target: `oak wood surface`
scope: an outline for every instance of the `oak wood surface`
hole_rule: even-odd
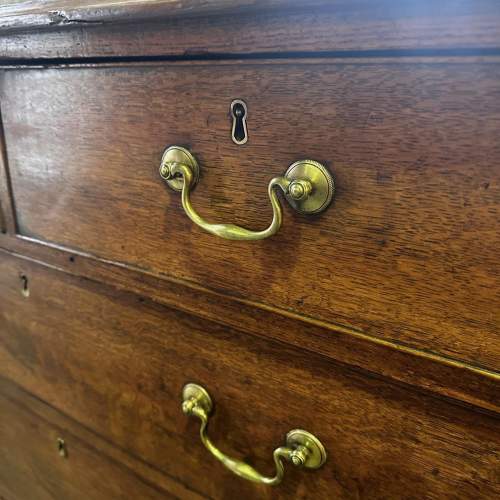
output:
[[[0,500],[19,498],[253,498],[497,498],[500,481],[500,406],[498,246],[500,91],[498,58],[486,57],[500,53],[500,8],[497,1],[269,0],[23,1],[0,4],[0,65],[53,66],[7,72],[0,84],[0,99],[7,135],[0,159],[0,247],[24,255],[17,258],[0,249]],[[201,159],[202,179],[195,193],[195,207],[212,219],[259,227],[270,216],[265,195],[266,182],[299,156],[312,156],[328,164],[337,177],[338,197],[331,211],[312,223],[285,208],[285,225],[277,240],[248,247],[214,241],[191,226],[180,209],[180,199],[159,184],[156,169],[162,148],[175,141],[187,146]],[[329,461],[323,470],[309,474],[288,469],[284,485],[277,490],[257,487],[234,477],[209,458],[199,442],[196,422],[180,413],[180,389],[187,380],[205,384],[217,403],[210,433],[225,451],[271,474],[271,454],[289,428],[302,426],[316,433],[328,447]],[[228,104],[234,96],[250,102],[250,143],[242,149],[229,143]],[[68,460],[58,458],[54,440],[62,433],[71,448]],[[142,58],[143,64],[108,64],[112,58]],[[147,59],[191,59],[173,64],[145,63]],[[88,58],[100,66],[61,66]],[[231,64],[219,59],[249,57]]]
[[[206,319],[251,335],[271,339],[278,339],[303,350],[326,356],[359,371],[405,383],[462,404],[500,415],[500,373],[424,351],[410,348],[399,343],[382,340],[355,330],[330,324],[278,309],[255,304],[242,298],[236,298],[179,280],[163,279],[137,269],[100,260],[90,256],[22,237],[0,236],[0,244],[22,259],[38,261],[76,276],[112,285],[115,289],[134,292],[139,296],[193,315],[202,320]],[[0,250],[1,255],[10,251]]]
[[[409,388],[356,374],[319,356],[311,355],[282,344],[258,339],[156,305],[131,294],[123,293],[25,260],[4,256],[0,261],[0,373],[127,452],[201,492],[215,498],[324,498],[326,494],[339,498],[493,498],[498,496],[499,474],[500,420],[423,395]],[[213,396],[217,407],[209,428],[212,438],[227,452],[250,462],[260,470],[271,473],[271,453],[289,429],[301,427],[318,435],[328,450],[329,460],[322,470],[311,473],[288,470],[283,486],[273,489],[256,486],[231,475],[209,457],[199,441],[196,421],[183,415],[180,406],[180,389],[188,380],[204,384]],[[29,298],[20,293],[20,274],[28,277]]]
[[[500,4],[495,0],[455,1],[412,0],[338,1],[331,2],[307,2],[304,8],[277,7],[286,2],[239,2],[240,7],[245,3],[248,7],[244,14],[236,14],[227,8],[231,3],[233,9],[238,2],[203,2],[207,8],[226,6],[216,15],[204,15],[200,17],[171,17],[172,11],[191,10],[191,2],[162,2],[165,17],[156,9],[151,9],[147,2],[142,2],[141,14],[152,17],[151,22],[139,22],[136,5],[128,2],[105,9],[97,7],[74,12],[60,7],[34,6],[39,13],[12,14],[12,10],[4,7],[4,15],[0,20],[0,56],[2,60],[107,57],[199,57],[244,54],[280,54],[284,56],[298,52],[314,56],[320,53],[342,53],[351,51],[409,53],[426,51],[432,53],[447,51],[465,53],[472,51],[483,53],[498,52],[500,45]],[[262,10],[264,4],[275,7]],[[123,23],[128,18],[134,22]],[[317,3],[326,5],[316,8]]]
[[[43,403],[13,387],[11,383],[0,379],[0,497],[9,500],[53,500],[57,499],[72,500],[120,500],[138,499],[153,500],[176,498],[182,493],[182,498],[201,499],[201,496],[175,485],[174,481],[170,481],[171,491],[162,490],[156,485],[146,483],[125,466],[112,460],[94,446],[102,440],[93,436],[89,444],[81,439],[82,429],[73,423],[68,424],[66,419],[52,410],[43,408]],[[68,456],[64,458],[59,455],[57,438],[64,438]],[[44,413],[43,417],[39,414],[41,409]]]
[[[340,8],[348,6],[350,2],[346,0],[329,1],[325,0],[189,0],[124,0],[120,1],[104,0],[26,0],[22,1],[14,0],[4,0],[0,8],[1,29],[5,30],[35,28],[51,28],[55,26],[62,28],[75,24],[107,24],[119,22],[138,22],[148,20],[164,20],[172,17],[185,16],[203,16],[227,13],[234,15],[252,11],[277,9],[312,8],[319,6],[333,6]]]
[[[247,64],[191,65],[145,65],[5,71],[0,87],[9,166],[20,233],[94,254],[105,259],[131,264],[154,274],[187,280],[235,297],[275,306],[381,338],[498,370],[499,350],[498,222],[499,190],[500,65],[496,62],[472,63],[451,61],[447,63],[355,64]],[[156,170],[164,147],[173,144],[187,145],[199,159],[203,174],[193,196],[194,207],[210,220],[239,223],[256,229],[270,223],[266,186],[270,178],[283,173],[291,162],[307,156],[328,164],[337,182],[336,200],[327,213],[315,218],[300,217],[285,205],[283,227],[276,237],[257,243],[223,241],[194,227],[182,211],[179,196],[163,185]],[[235,96],[245,99],[249,107],[249,143],[241,148],[230,142],[229,104]]]

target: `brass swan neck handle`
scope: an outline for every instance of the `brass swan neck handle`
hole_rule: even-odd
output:
[[[273,457],[276,469],[275,475],[271,477],[264,476],[251,466],[244,462],[227,456],[214,445],[208,436],[207,431],[209,416],[213,407],[211,398],[204,388],[196,384],[189,383],[184,387],[182,409],[185,414],[195,416],[201,420],[200,433],[201,441],[211,454],[216,458],[227,468],[240,477],[257,483],[269,485],[277,485],[282,481],[284,474],[284,467],[283,460],[287,461],[298,467],[303,467],[311,469],[316,469],[322,466],[326,459],[326,452],[320,441],[313,435],[306,431],[296,429],[287,433],[286,440],[286,446],[277,447],[273,453]]]
[[[266,229],[259,231],[250,230],[234,224],[227,224],[209,223],[196,212],[191,203],[190,193],[198,181],[200,169],[194,156],[186,149],[179,146],[171,146],[164,152],[160,167],[160,175],[173,190],[181,191],[181,200],[184,210],[190,219],[197,225],[210,233],[225,239],[250,241],[264,239],[277,233],[282,223],[282,210],[275,188],[281,188],[287,200],[294,209],[302,213],[308,214],[319,213],[326,209],[331,202],[334,191],[334,184],[332,176],[324,166],[312,160],[304,160],[296,162],[290,166],[284,176],[276,177],[269,182],[268,193],[273,212],[273,217],[271,223]]]

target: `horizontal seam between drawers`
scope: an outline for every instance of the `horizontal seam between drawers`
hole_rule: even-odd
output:
[[[321,59],[390,58],[447,57],[500,56],[500,47],[482,47],[477,48],[457,47],[458,48],[400,49],[345,50],[331,51],[319,51],[261,52],[247,53],[243,52],[231,53],[212,52],[208,53],[194,53],[179,55],[121,56],[66,57],[60,58],[0,58],[0,66],[38,66],[67,65],[83,63],[84,64],[122,62],[165,62],[188,61],[232,61],[236,60],[251,61],[266,59],[273,60],[302,59]]]

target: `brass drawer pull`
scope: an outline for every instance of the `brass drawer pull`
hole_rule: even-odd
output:
[[[216,224],[205,221],[194,209],[190,200],[190,194],[199,179],[199,166],[193,155],[186,149],[179,146],[171,146],[164,152],[160,167],[160,175],[173,190],[181,191],[182,206],[189,218],[196,224],[208,232],[226,239],[237,240],[259,240],[274,235],[280,229],[282,222],[282,211],[275,188],[280,187],[290,205],[299,212],[306,214],[320,213],[326,209],[332,200],[334,192],[334,183],[333,178],[327,169],[319,163],[311,160],[303,160],[293,163],[283,176],[273,178],[268,185],[268,193],[273,211],[273,218],[271,224],[265,229],[261,231],[254,231],[232,224]]]
[[[258,483],[270,485],[277,485],[282,481],[284,474],[284,466],[282,460],[287,460],[296,466],[312,469],[316,469],[322,466],[326,459],[326,452],[320,441],[313,435],[306,431],[297,429],[288,432],[286,436],[286,446],[276,448],[273,453],[273,457],[276,468],[276,473],[274,477],[267,477],[261,474],[248,464],[228,456],[222,452],[212,443],[207,434],[207,428],[209,416],[213,407],[212,401],[206,390],[197,384],[190,383],[184,386],[182,409],[185,414],[197,416],[201,421],[200,432],[201,441],[214,457],[235,474],[245,479]]]

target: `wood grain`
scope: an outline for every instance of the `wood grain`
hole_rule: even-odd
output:
[[[328,498],[498,498],[500,493],[499,209],[500,58],[500,21],[497,1],[330,0],[174,0],[6,2],[0,5],[0,64],[9,70],[1,73],[0,96],[6,139],[0,143],[0,248],[0,298],[0,500],[19,498]],[[195,229],[181,211],[179,197],[162,186],[156,171],[163,148],[175,142],[190,147],[200,160],[203,175],[193,197],[196,208],[210,219],[262,228],[270,216],[265,190],[268,180],[301,156],[328,163],[337,180],[337,199],[329,212],[311,221],[285,208],[284,227],[275,239],[251,245],[224,242]],[[303,427],[320,436],[330,456],[324,469],[311,473],[287,469],[284,485],[276,489],[261,488],[234,477],[210,457],[199,441],[197,423],[180,412],[180,391],[188,380],[205,384],[217,404],[209,435],[227,452],[270,474],[272,452],[290,428]],[[249,104],[250,143],[239,148],[229,141],[229,102],[237,96]],[[69,445],[69,458],[58,458],[54,440],[61,435]],[[87,59],[100,65],[63,65]]]
[[[148,500],[155,500],[178,497],[181,493],[183,498],[199,499],[203,497],[176,485],[169,491],[162,490],[156,485],[146,483],[130,470],[99,452],[95,447],[101,440],[93,436],[90,444],[82,441],[80,435],[86,433],[83,429],[49,408],[43,408],[43,403],[17,389],[6,381],[0,379],[0,498],[50,500],[58,499],[73,500],[114,500],[134,498]],[[57,441],[60,436],[64,438],[68,454],[66,458],[59,457]],[[49,420],[40,416],[41,411],[51,419]],[[79,433],[74,434],[68,429],[75,430]]]
[[[67,27],[71,25],[130,22],[153,20],[157,21],[182,16],[203,16],[229,13],[233,15],[253,11],[278,9],[311,8],[322,6],[346,7],[350,2],[343,0],[328,1],[324,0],[249,0],[127,0],[120,1],[100,0],[42,0],[30,0],[20,1],[6,0],[0,8],[0,20],[3,30],[40,28]]]
[[[166,280],[133,268],[104,261],[82,254],[19,237],[0,237],[0,245],[14,251],[19,258],[38,261],[76,276],[102,283],[107,283],[119,290],[132,291],[140,296],[142,301],[147,297],[156,302],[192,314],[201,320],[205,319],[257,337],[283,341],[300,349],[305,353],[310,352],[326,356],[361,372],[373,376],[388,378],[398,383],[403,383],[471,407],[500,415],[500,400],[499,395],[500,373],[482,369],[469,364],[370,336],[358,331],[329,324],[274,308],[260,306],[244,299],[235,298],[178,280]],[[6,251],[0,249],[0,256]]]
[[[273,54],[284,56],[298,52],[316,57],[319,53],[342,53],[352,51],[372,53],[392,51],[397,54],[418,52],[437,53],[448,51],[464,54],[471,51],[482,53],[498,52],[500,45],[500,7],[496,0],[455,1],[410,0],[336,1],[326,2],[307,2],[305,9],[276,7],[283,2],[205,2],[206,8],[225,7],[219,14],[199,17],[172,17],[172,12],[181,5],[188,11],[192,2],[163,2],[168,11],[159,12],[143,1],[142,15],[152,17],[151,22],[139,22],[140,15],[128,2],[109,9],[91,8],[76,13],[67,9],[43,6],[41,15],[27,12],[25,16],[4,10],[5,16],[0,19],[4,29],[0,29],[0,58],[6,61],[10,59],[40,59],[104,57],[199,57],[232,55]],[[238,4],[247,6],[244,15],[229,11]],[[118,22],[114,22],[113,10],[122,14]],[[264,3],[276,6],[262,10]],[[8,26],[24,28],[12,31]],[[318,3],[326,5],[322,7],[314,7]]]
[[[0,320],[0,372],[94,432],[169,475],[214,498],[317,498],[333,495],[340,498],[469,498],[473,496],[492,498],[498,496],[499,479],[500,421],[377,379],[361,376],[322,358],[273,342],[265,341],[155,305],[136,296],[112,290],[21,259],[6,256],[0,260]],[[329,461],[322,470],[311,473],[287,470],[285,483],[277,489],[263,488],[237,479],[209,457],[199,441],[196,421],[181,414],[180,393],[184,383],[190,381],[206,384],[217,405],[210,430],[211,436],[225,451],[246,460],[264,472],[272,473],[271,452],[290,428],[302,427],[320,436],[329,453]],[[20,272],[29,278],[30,296],[24,298],[19,289]]]
[[[500,64],[492,62],[470,64],[462,62],[443,64],[275,64],[217,65],[217,80],[213,80],[213,65],[158,65],[6,71],[1,91],[8,156],[20,232],[115,261],[127,263],[152,273],[187,280],[239,298],[278,307],[412,347],[438,353],[496,370],[500,360],[498,291],[499,197]],[[337,195],[334,205],[320,217],[308,219],[284,208],[284,226],[276,237],[258,243],[228,242],[200,231],[183,214],[178,194],[166,189],[156,171],[163,148],[172,144],[187,145],[199,159],[203,175],[193,197],[195,207],[210,220],[239,223],[253,228],[264,227],[270,220],[266,183],[295,160],[308,156],[328,164],[337,180]],[[249,106],[249,143],[242,148],[229,141],[229,104],[234,97],[244,98]]]

